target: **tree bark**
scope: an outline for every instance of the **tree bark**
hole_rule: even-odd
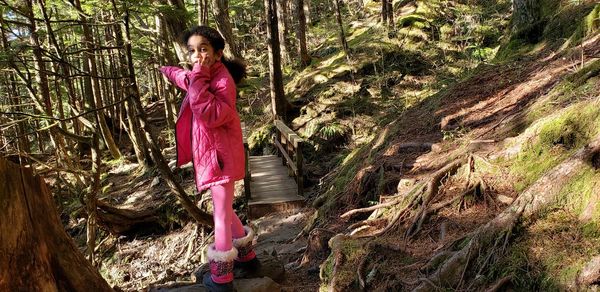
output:
[[[208,24],[209,4],[207,0],[196,0],[197,10],[197,17],[198,25],[206,25]]]
[[[382,22],[385,26],[387,24],[388,14],[388,0],[381,0],[381,12],[380,14]]]
[[[265,10],[265,14],[267,22],[267,34],[268,44],[269,64],[270,88],[272,112],[274,119],[286,119],[287,103],[284,92],[283,85],[283,80],[281,66],[280,46],[278,34],[277,7],[275,0],[264,0]]]
[[[227,56],[236,58],[242,60],[243,58],[237,44],[232,30],[231,25],[228,8],[228,0],[212,0],[212,8],[215,20],[216,25],[218,30],[224,38],[227,45],[225,49],[225,55]]]
[[[298,22],[297,30],[298,46],[299,58],[300,66],[303,68],[310,64],[311,58],[308,53],[307,46],[306,32],[307,22],[305,11],[305,7],[304,3],[311,0],[297,0],[296,11]]]
[[[311,9],[310,1],[308,0],[307,1],[303,1],[303,8],[306,19],[306,23],[308,24],[312,24],[312,20]]]
[[[171,98],[171,93],[164,84],[162,74],[155,69],[153,76],[155,83],[155,87],[158,91],[160,97],[164,99],[165,114],[169,130],[174,131],[176,119],[175,112],[173,105],[174,103]],[[156,16],[155,21],[156,33],[157,31],[156,37],[159,43],[164,37],[162,26],[163,28],[162,22],[160,17]],[[164,62],[163,53],[163,49],[161,45],[156,46],[156,55],[160,62]],[[204,0],[197,0],[201,2]]]
[[[387,3],[388,7],[386,11],[387,11],[388,15],[387,19],[388,21],[388,26],[391,28],[393,28],[395,24],[394,21],[394,17],[393,2],[392,0],[388,0]]]
[[[24,168],[0,158],[0,205],[3,209],[0,213],[0,250],[2,254],[0,258],[0,291],[113,291],[95,268],[91,266],[65,231],[60,221],[47,186],[41,178],[33,175],[31,169]]]
[[[345,33],[343,27],[343,23],[340,8],[339,0],[333,0],[337,23],[338,23],[339,31],[339,37],[341,45],[346,55],[346,56],[348,60],[350,56],[349,52],[349,48],[345,37]]]
[[[288,40],[287,42],[288,36],[288,27],[286,23],[287,11],[287,0],[276,0],[277,9],[277,13],[278,33],[281,52],[281,59],[283,64],[287,64],[289,61],[289,55]]]
[[[540,5],[538,0],[513,0],[513,14],[512,18],[513,22],[513,30],[517,31],[525,29],[539,21],[540,17]]]

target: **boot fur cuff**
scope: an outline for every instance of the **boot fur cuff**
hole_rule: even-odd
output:
[[[207,253],[208,259],[213,261],[220,262],[230,262],[237,258],[238,253],[237,249],[233,246],[232,249],[228,251],[219,251],[215,249],[215,247],[214,243],[210,244]]]
[[[234,239],[233,238],[233,243],[234,247],[242,247],[246,246],[250,244],[254,244],[255,237],[255,233],[253,229],[252,228],[248,226],[244,226],[244,229],[246,233],[246,236],[240,238]]]

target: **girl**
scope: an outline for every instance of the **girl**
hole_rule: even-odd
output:
[[[194,165],[195,180],[198,191],[210,189],[212,197],[214,214],[214,231],[215,242],[209,245],[208,254],[210,273],[204,275],[203,282],[208,291],[233,291],[233,270],[234,264],[243,268],[256,268],[258,263],[252,247],[254,236],[252,229],[243,225],[233,210],[234,182],[244,178],[245,172],[244,151],[240,121],[236,108],[236,85],[245,75],[245,68],[242,64],[224,59],[223,54],[225,43],[218,31],[206,26],[198,26],[187,31],[183,36],[183,41],[188,47],[190,60],[194,67],[190,72],[177,67],[166,66],[159,69],[167,78],[187,93],[182,103],[176,124],[177,167],[192,161]]]

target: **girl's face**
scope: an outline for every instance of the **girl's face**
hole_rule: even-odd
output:
[[[198,62],[202,65],[211,67],[209,66],[213,65],[217,61],[221,59],[223,53],[222,49],[216,52],[210,43],[208,39],[203,36],[199,35],[192,35],[188,40],[188,50],[190,61],[194,64]]]

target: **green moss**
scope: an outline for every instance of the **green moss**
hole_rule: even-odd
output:
[[[555,166],[568,156],[572,152],[586,144],[590,138],[596,135],[600,130],[600,108],[597,102],[585,102],[573,106],[557,117],[544,122],[540,127],[538,137],[528,143],[514,161],[511,162],[511,172],[522,179],[515,184],[515,188],[519,193],[536,180],[548,170]]]
[[[597,247],[600,243],[596,224],[582,225],[575,220],[572,213],[567,209],[561,209],[548,213],[537,220],[516,238],[506,254],[501,256],[497,264],[492,266],[488,274],[488,278],[497,279],[509,275],[520,275],[511,279],[516,291],[559,291],[572,290],[574,284],[585,263],[593,256],[597,254]]]
[[[562,188],[559,201],[557,205],[562,207],[566,207],[573,211],[576,215],[581,215],[595,193],[594,194],[595,189],[600,182],[600,174],[590,166],[586,166],[578,175]],[[596,220],[600,220],[600,217],[596,216]]]

